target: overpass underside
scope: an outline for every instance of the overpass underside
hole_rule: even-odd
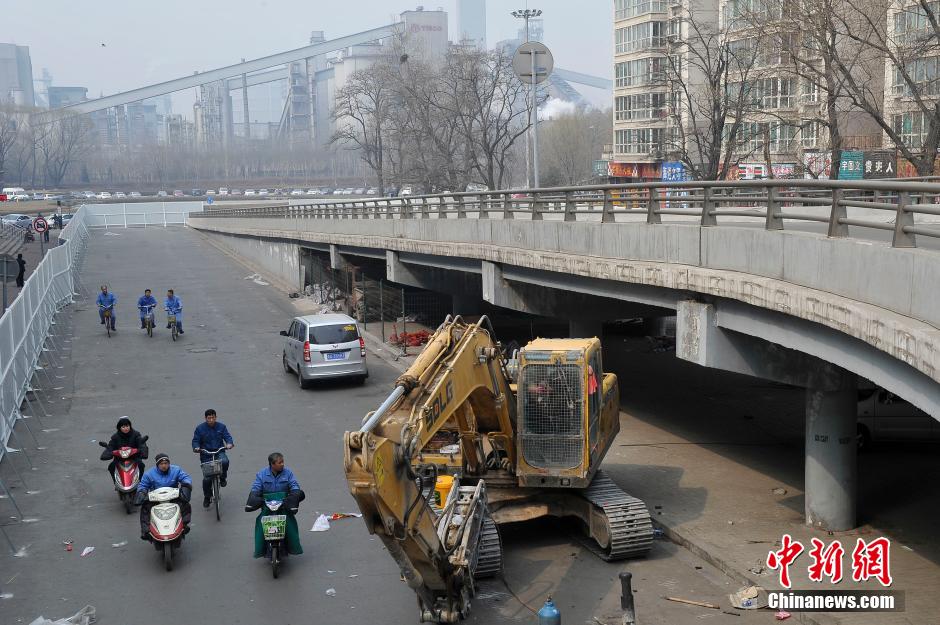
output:
[[[676,316],[676,356],[691,362],[806,388],[805,459],[806,522],[822,529],[843,530],[855,527],[857,376],[861,376],[905,398],[935,417],[940,414],[940,337],[922,300],[912,296],[913,280],[904,285],[897,280],[899,263],[917,263],[916,252],[866,245],[809,234],[772,232],[745,228],[705,228],[688,225],[613,224],[484,220],[376,220],[192,217],[188,223],[296,289],[304,287],[303,254],[327,255],[334,270],[350,262],[385,263],[384,279],[400,284],[454,295],[453,313],[477,314],[481,302],[521,312],[568,319],[572,335],[601,335],[601,323],[619,318]],[[919,276],[940,279],[940,271],[923,262]],[[874,282],[884,289],[870,297],[851,297],[871,289]],[[864,279],[853,261],[866,268]]]

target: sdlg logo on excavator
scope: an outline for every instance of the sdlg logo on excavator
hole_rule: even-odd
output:
[[[437,395],[431,403],[425,410],[426,426],[428,429],[436,422],[446,407],[453,398],[453,380],[447,382],[445,386]]]

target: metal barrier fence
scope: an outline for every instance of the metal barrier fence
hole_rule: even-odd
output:
[[[0,319],[0,462],[6,456],[8,443],[18,420],[24,418],[20,408],[28,401],[27,394],[34,391],[32,384],[41,369],[40,360],[44,352],[48,351],[46,344],[55,323],[54,318],[61,309],[72,302],[78,282],[78,274],[83,259],[89,233],[85,221],[88,210],[82,207],[59,235],[59,245],[49,249],[26,281],[19,294]]]
[[[849,227],[855,227],[854,234],[879,230],[891,232],[893,247],[916,247],[916,236],[940,237],[940,184],[927,182],[797,180],[762,180],[758,181],[708,181],[545,188],[345,200],[323,200],[302,204],[236,208],[226,208],[217,204],[190,217],[258,217],[360,219],[446,219],[479,218],[613,222],[664,223],[664,219],[713,227],[725,224],[730,217],[738,224],[743,221],[759,221],[769,230],[783,230],[786,223],[820,224],[830,237],[849,237]]]
[[[184,225],[188,213],[202,208],[202,202],[139,202],[135,203],[119,203],[93,204],[85,205],[90,209],[86,215],[86,226],[92,228],[106,228],[117,227],[121,228],[134,227]]]

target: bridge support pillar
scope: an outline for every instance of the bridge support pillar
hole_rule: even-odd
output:
[[[596,337],[601,340],[603,334],[602,330],[603,322],[594,320],[571,319],[569,322],[569,336],[572,338],[589,338]]]
[[[806,388],[805,425],[805,515],[807,524],[819,529],[834,531],[850,530],[856,526],[857,466],[857,444],[856,440],[857,414],[857,394],[855,376],[846,374],[842,389],[828,390],[811,387]]]
[[[337,245],[333,244],[330,244],[330,265],[332,269],[337,270],[341,270],[345,268],[346,261],[340,253]]]

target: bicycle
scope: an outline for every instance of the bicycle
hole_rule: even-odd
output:
[[[172,340],[175,341],[177,340],[179,334],[177,322],[176,312],[165,309],[168,314],[167,322],[170,325]]]
[[[147,306],[140,306],[139,309],[144,312],[144,316],[145,328],[149,337],[153,336],[154,319],[154,315],[153,310],[154,306],[151,305]]]
[[[112,310],[110,306],[103,308],[103,313],[104,323],[106,327],[107,335],[110,339],[111,333],[111,322]]]
[[[220,508],[220,502],[221,498],[220,491],[221,487],[220,483],[222,471],[222,463],[215,456],[226,449],[224,446],[213,452],[208,450],[197,449],[197,451],[214,457],[212,460],[200,464],[204,478],[212,478],[212,497],[214,501],[217,521],[221,521]]]

